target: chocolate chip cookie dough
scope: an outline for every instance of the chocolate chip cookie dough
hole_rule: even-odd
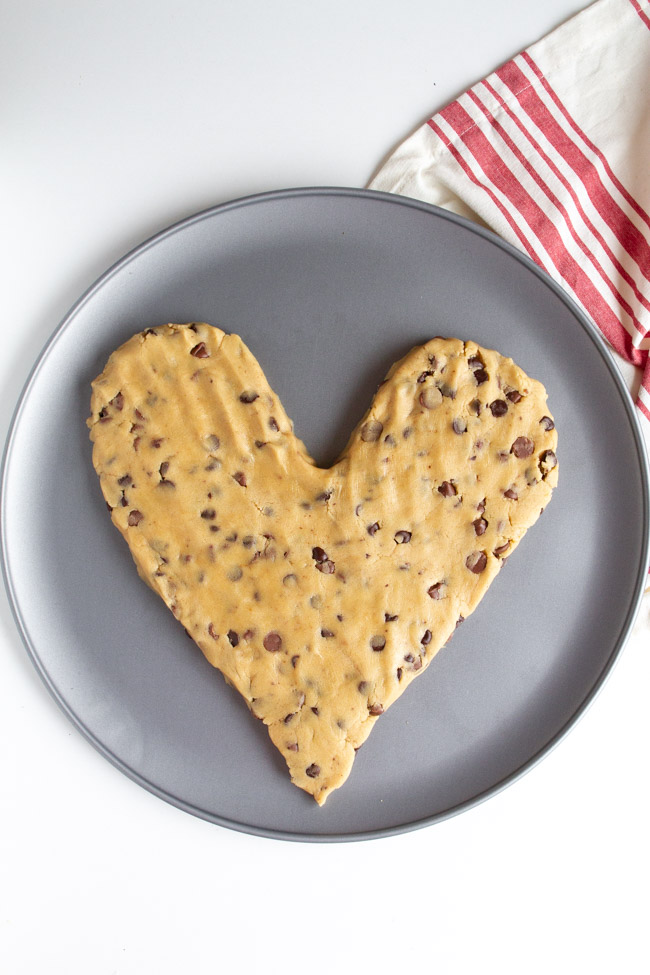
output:
[[[126,538],[141,578],[158,593],[210,661],[241,694],[285,758],[293,782],[321,803],[348,777],[356,753],[378,718],[422,671],[479,602],[502,565],[547,504],[557,480],[556,433],[543,386],[498,353],[455,339],[435,338],[394,365],[340,458],[328,471],[316,468],[257,362],[240,338],[207,324],[154,327],[130,339],[114,353],[93,385],[90,424],[94,463],[113,522]]]

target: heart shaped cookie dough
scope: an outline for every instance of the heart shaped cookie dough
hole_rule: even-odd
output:
[[[394,365],[338,461],[328,470],[316,468],[254,357],[238,336],[198,323],[151,328],[120,346],[93,385],[90,425],[94,463],[114,523],[126,538],[141,578],[158,593],[210,661],[240,693],[255,716],[263,720],[289,768],[292,780],[320,803],[349,776],[355,754],[378,718],[421,672],[479,602],[504,561],[545,507],[557,480],[556,433],[543,386],[499,354],[456,339],[435,338]]]

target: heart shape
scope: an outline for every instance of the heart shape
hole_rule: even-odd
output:
[[[103,373],[94,381],[89,423],[95,467],[114,523],[126,538],[141,578],[159,594],[206,656],[264,723],[287,763],[293,782],[322,803],[348,776],[356,753],[378,718],[426,667],[460,622],[474,610],[504,561],[545,507],[557,482],[556,433],[543,386],[502,355],[462,340],[437,338],[410,351],[389,373],[339,459],[328,471],[316,468],[254,357],[239,337],[203,323],[155,327],[133,337],[112,354]]]

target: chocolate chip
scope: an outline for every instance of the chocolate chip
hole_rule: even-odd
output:
[[[383,425],[379,420],[374,419],[366,422],[361,429],[361,439],[365,442],[373,442],[378,440],[383,430]]]
[[[328,639],[328,638],[332,638],[335,636],[334,632],[329,629],[325,628],[322,628],[320,632],[322,637]]]
[[[332,494],[332,489],[320,493],[315,497],[316,502],[327,502],[331,498]]]
[[[484,363],[481,356],[478,354],[474,354],[468,358],[467,363],[469,368],[474,372],[484,367]]]
[[[378,522],[376,522],[371,525],[367,526],[367,532],[370,536],[374,536],[380,529],[380,526]]]
[[[255,543],[255,537],[251,535],[246,535],[242,540],[242,546],[248,549],[252,548]]]
[[[443,586],[443,582],[438,582],[429,587],[427,592],[430,597],[435,600],[440,600],[442,597],[442,593],[441,591]]]
[[[465,620],[464,616],[460,615],[456,622],[455,627],[456,629],[462,622],[466,621]]]
[[[119,486],[124,488],[132,484],[132,478],[130,474],[126,474],[119,478],[117,482]]]
[[[213,520],[216,516],[216,512],[214,508],[206,508],[200,512],[200,517],[206,520]]]
[[[403,669],[401,667],[397,668],[396,673],[398,681],[401,681],[403,673]]]
[[[438,387],[442,396],[446,398],[455,399],[456,395],[456,389],[445,383],[441,383]]]
[[[144,516],[139,510],[131,510],[128,516],[128,526],[137,526],[142,520]]]
[[[509,499],[514,501],[518,500],[518,495],[515,489],[511,488],[503,492],[504,496]]]
[[[287,749],[293,752],[298,752],[299,748],[298,743],[294,742],[286,744]]]
[[[544,430],[549,431],[553,430],[555,427],[554,421],[548,416],[543,416],[539,422],[542,426]]]
[[[467,424],[465,420],[461,418],[456,418],[453,422],[452,426],[455,433],[460,435],[467,432]]]
[[[428,386],[419,394],[418,399],[420,405],[429,410],[434,409],[440,405],[442,401],[442,390],[435,386]]]
[[[386,641],[384,637],[380,635],[374,635],[370,641],[370,645],[373,651],[378,652],[383,650],[386,644]]]
[[[296,666],[299,659],[299,655],[293,655],[291,658],[291,663],[294,670]]]
[[[518,459],[522,459],[532,455],[534,448],[534,442],[529,438],[521,436],[514,441],[511,447],[511,451]]]
[[[190,354],[195,357],[200,358],[205,358],[209,357],[209,353],[204,342],[201,342],[196,345],[190,350]]]
[[[259,396],[259,394],[253,390],[246,390],[239,395],[239,401],[245,404],[250,404],[254,402]]]
[[[315,561],[320,563],[325,562],[328,558],[327,554],[322,548],[317,546],[312,548],[312,557]]]
[[[270,652],[278,652],[282,646],[282,638],[277,632],[273,631],[267,633],[263,640],[263,645],[266,650]]]
[[[392,614],[386,613],[384,614],[385,620],[385,622],[392,622],[398,620],[398,614]]]
[[[246,476],[243,472],[239,471],[232,475],[234,480],[242,487],[247,487],[247,482]]]
[[[211,622],[208,627],[208,632],[211,637],[214,641],[219,639],[219,635],[216,631],[213,623]]]
[[[476,510],[481,514],[485,511],[486,505],[486,500],[485,498],[476,506]]]
[[[306,774],[311,778],[315,778],[319,776],[321,772],[320,768],[317,764],[313,763],[306,769]]]
[[[369,714],[373,716],[378,716],[384,713],[384,709],[382,704],[378,703],[374,703],[368,707]]]
[[[311,711],[317,716],[319,716],[319,712],[320,714],[318,707],[311,707]]]
[[[481,412],[481,402],[477,399],[473,399],[469,404],[468,408],[470,412],[474,415],[479,416]]]
[[[417,383],[421,384],[425,382],[427,377],[435,375],[433,371],[428,370],[423,372],[419,375],[417,379]]]
[[[455,485],[450,481],[444,481],[438,488],[438,492],[444,497],[451,497],[457,495],[457,491]]]
[[[492,552],[495,557],[500,557],[508,551],[510,547],[510,543],[509,541],[498,547]]]
[[[169,462],[165,461],[159,467],[159,473],[162,480],[164,480],[165,476],[168,471],[170,466]]]
[[[265,446],[267,442],[265,441],[255,440],[254,443],[256,448],[260,449]]]
[[[414,661],[413,666],[413,671],[417,671],[422,668],[422,659],[419,657]]]
[[[484,383],[489,381],[489,375],[487,371],[483,368],[474,371],[474,378],[477,384],[480,385]]]
[[[384,443],[392,447],[396,446],[396,442],[394,438],[391,434],[387,434],[385,438],[384,439]]]
[[[402,435],[405,440],[409,438],[413,432],[412,427],[407,427],[403,429]]]
[[[432,633],[428,628],[423,635],[420,642],[423,646],[427,646],[432,640]]]
[[[484,534],[488,526],[488,522],[482,517],[472,522],[476,535],[480,536]]]
[[[326,560],[316,564],[316,568],[322,573],[327,574],[333,574],[335,571],[335,563],[330,560]]]
[[[492,402],[489,407],[494,417],[501,417],[505,415],[508,411],[508,405],[505,400],[497,399]]]
[[[278,432],[279,430],[279,426],[276,419],[272,416],[271,415],[268,422],[270,429],[274,431],[274,432]]]
[[[487,565],[487,556],[485,552],[475,551],[468,556],[465,563],[468,569],[475,574],[479,574],[483,572]]]
[[[362,681],[358,683],[357,688],[359,692],[363,694],[366,693],[369,687],[369,683],[366,681]]]
[[[412,532],[405,530],[399,530],[394,534],[394,539],[397,544],[406,544],[410,542],[412,537]]]
[[[98,418],[100,422],[104,423],[113,419],[108,412],[107,407],[103,407],[98,414]]]
[[[228,639],[232,647],[236,647],[239,642],[239,636],[237,632],[230,629],[227,634]]]
[[[510,387],[505,387],[506,395],[507,399],[514,404],[516,404],[520,402],[522,398],[522,394],[517,390]]]
[[[546,474],[557,466],[557,458],[555,454],[552,450],[547,450],[540,456],[539,463],[539,467],[542,474]]]
[[[114,407],[117,411],[122,411],[124,404],[124,398],[121,392],[118,392],[114,398],[110,401],[110,405]]]

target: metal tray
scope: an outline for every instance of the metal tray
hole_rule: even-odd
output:
[[[191,813],[236,829],[289,839],[341,840],[380,836],[435,822],[483,800],[527,770],[561,738],[593,699],[626,639],[642,594],[648,564],[648,468],[631,400],[599,335],[567,296],[536,266],[488,232],[444,211],[401,197],[349,189],[297,189],[234,201],[189,218],[152,238],[115,265],[80,299],[50,339],[25,386],[7,442],[2,477],[2,553],[6,584],[22,639],[49,690],[82,733],[113,763],[147,789]],[[423,675],[377,724],[346,783],[322,809],[289,782],[283,762],[262,727],[200,654],[159,599],[139,580],[125,544],[109,521],[93,469],[86,424],[90,384],[112,350],[135,332],[155,324],[202,319],[241,335],[260,361],[301,436],[321,466],[335,458],[392,361],[437,333],[469,339],[500,350],[545,384],[559,433],[560,482],[551,504],[495,581],[482,604]]]

